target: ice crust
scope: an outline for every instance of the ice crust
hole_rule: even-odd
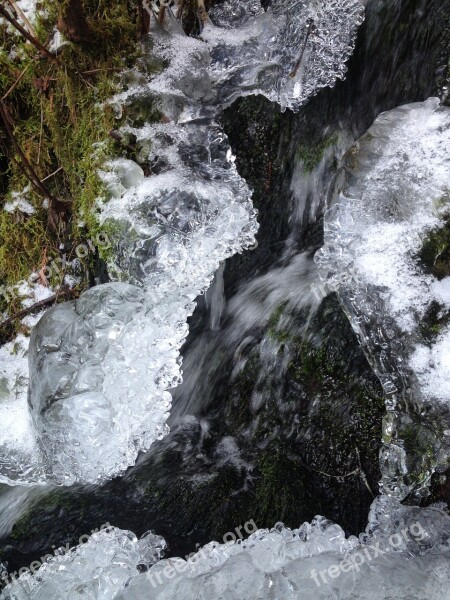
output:
[[[241,94],[262,94],[288,108],[297,109],[307,98],[344,75],[345,63],[352,50],[356,32],[363,17],[363,6],[358,0],[295,1],[276,1],[266,14],[253,2],[236,3],[226,2],[214,10],[199,39],[187,37],[169,11],[166,29],[155,28],[149,40],[150,75],[132,71],[123,74],[127,90],[110,100],[117,117],[129,116],[119,135],[135,139],[140,164],[122,157],[105,164],[102,174],[110,199],[99,204],[100,218],[114,249],[107,268],[113,282],[90,289],[79,300],[50,309],[32,334],[29,356],[29,437],[34,438],[34,447],[24,443],[24,453],[17,454],[18,441],[1,449],[0,464],[17,463],[14,473],[9,467],[0,471],[0,482],[28,484],[46,481],[69,485],[77,481],[96,483],[121,473],[136,460],[138,454],[167,432],[165,424],[172,400],[168,390],[181,382],[180,347],[188,332],[187,320],[195,307],[195,298],[207,289],[221,263],[230,256],[253,246],[258,225],[248,186],[237,172],[229,143],[218,122],[219,112]],[[302,57],[294,77],[289,77],[301,53]],[[14,401],[12,394],[5,402],[5,408]]]
[[[388,416],[385,422],[385,440],[391,440],[382,457],[384,489],[404,496],[410,490],[412,477],[425,486],[433,467],[446,461],[445,438],[436,439],[437,421],[443,430],[450,429],[450,387],[448,373],[450,362],[450,328],[444,326],[435,339],[425,339],[423,332],[424,317],[435,302],[442,317],[450,310],[449,277],[439,281],[421,266],[419,255],[427,233],[442,226],[449,213],[450,163],[450,109],[439,105],[439,99],[431,98],[425,102],[407,105],[380,115],[370,129],[348,152],[332,193],[331,206],[325,218],[325,244],[316,257],[325,280],[342,281],[338,293],[355,329],[367,351],[387,395]],[[416,435],[416,453],[408,453],[408,447],[401,439]],[[428,422],[422,416],[428,413]]]
[[[77,597],[86,600],[111,600],[115,597],[117,590],[125,587],[130,579],[136,575],[138,567],[145,568],[156,562],[161,556],[166,544],[162,538],[149,532],[139,540],[130,532],[111,527],[92,535],[87,542],[65,553],[65,549],[57,550],[39,569],[35,576],[29,571],[7,586],[1,595],[4,600],[71,600]]]
[[[364,5],[358,0],[314,0],[307,2],[295,0],[273,0],[265,13],[258,0],[246,0],[242,2],[226,0],[212,8],[210,15],[212,23],[207,24],[202,34],[211,47],[211,71],[220,102],[225,105],[239,96],[258,93],[279,104],[284,109],[288,108],[296,110],[323,87],[332,86],[345,76],[347,60],[352,53],[358,27],[362,23],[364,15]]]
[[[113,528],[93,535],[87,543],[45,565],[34,575],[27,573],[7,587],[0,597],[5,600],[71,600],[79,595],[87,600],[268,600],[328,600],[332,598],[376,600],[450,600],[450,516],[437,506],[424,509],[403,506],[391,498],[382,497],[373,502],[367,532],[358,538],[353,536],[346,538],[342,528],[320,516],[292,530],[278,523],[273,529],[258,530],[242,541],[222,543],[211,542],[186,560],[181,558],[159,559],[165,547],[163,539],[150,533],[138,541],[133,534]]]

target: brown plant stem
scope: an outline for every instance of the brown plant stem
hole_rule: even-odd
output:
[[[59,292],[24,309],[20,311],[4,321],[0,322],[0,328],[5,327],[12,324],[16,321],[28,315],[38,311],[42,308],[44,308],[52,304],[58,300],[64,298],[77,297],[78,291],[72,288]]]
[[[43,46],[39,40],[34,37],[23,27],[18,22],[4,7],[0,5],[0,15],[4,17],[19,33],[34,45],[41,53],[54,62],[59,65],[59,60],[48,50]]]
[[[63,212],[67,210],[66,204],[57,199],[51,194],[49,193],[32,167],[22,150],[14,135],[13,130],[11,125],[12,121],[8,110],[4,101],[0,100],[0,116],[3,122],[5,130],[10,140],[13,147],[20,158],[21,168],[37,191],[51,202],[54,209]]]

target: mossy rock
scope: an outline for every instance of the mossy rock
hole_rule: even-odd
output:
[[[427,343],[434,342],[442,331],[450,322],[450,310],[443,305],[434,300],[433,300],[427,308],[426,312],[419,325],[419,332]]]
[[[312,172],[320,163],[327,149],[335,145],[338,140],[338,136],[336,133],[332,133],[314,143],[310,141],[308,144],[303,143],[298,145],[296,152],[297,158],[302,161],[305,172]]]
[[[442,226],[433,230],[427,234],[419,254],[419,259],[425,271],[433,275],[440,280],[450,275],[450,218],[447,218]]]

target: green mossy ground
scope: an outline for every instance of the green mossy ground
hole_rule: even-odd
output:
[[[60,255],[63,247],[66,255],[73,258],[74,247],[87,240],[95,240],[99,230],[95,207],[97,198],[103,195],[103,186],[97,172],[105,158],[118,153],[112,140],[108,141],[108,133],[117,124],[112,109],[104,102],[120,88],[119,72],[134,64],[139,55],[138,34],[139,26],[135,2],[123,0],[84,0],[83,4],[93,36],[90,42],[68,43],[60,49],[57,63],[40,54],[34,46],[26,41],[10,26],[0,25],[0,97],[6,95],[5,104],[12,119],[14,136],[30,164],[51,195],[66,205],[65,211],[49,209],[43,195],[35,191],[15,160],[17,153],[5,150],[12,147],[4,128],[0,129],[3,145],[0,154],[2,173],[0,181],[0,285],[12,286]],[[38,3],[40,9],[35,27],[40,42],[46,45],[52,37],[54,28],[64,4],[53,0]],[[29,216],[17,210],[10,214],[2,209],[5,203],[27,187],[26,200],[32,204],[35,212]],[[17,311],[17,298],[11,301],[2,297],[0,310],[10,315]],[[55,285],[62,283],[58,275],[48,283]],[[92,257],[82,266],[86,272],[90,269]],[[12,91],[7,93],[20,76],[20,81]]]
[[[417,257],[421,269],[440,280],[450,276],[450,216],[443,219],[443,225],[432,230],[426,235]],[[441,332],[450,322],[450,311],[436,301],[432,301],[421,321],[420,326],[420,332],[426,342],[433,342]],[[440,206],[445,206],[449,200],[448,196],[444,196],[439,203]]]
[[[426,342],[430,343],[435,341],[437,337],[441,332],[450,322],[450,311],[433,299],[420,323],[420,332]]]

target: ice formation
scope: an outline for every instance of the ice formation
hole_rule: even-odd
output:
[[[32,334],[29,356],[30,372],[29,407],[31,414],[22,433],[23,447],[18,453],[19,440],[3,443],[0,456],[1,482],[30,484],[47,480],[60,484],[95,482],[116,475],[135,462],[137,453],[165,434],[171,396],[167,390],[181,382],[179,349],[187,333],[187,319],[194,309],[194,299],[208,287],[222,260],[253,245],[257,224],[249,188],[237,172],[228,141],[216,119],[220,110],[241,94],[258,93],[294,109],[323,86],[330,85],[345,74],[345,62],[351,53],[357,29],[363,18],[363,5],[357,0],[338,0],[301,2],[277,1],[265,13],[254,0],[237,5],[227,1],[213,11],[200,40],[187,37],[170,13],[167,30],[153,31],[151,57],[165,62],[167,67],[147,77],[140,73],[125,74],[127,90],[110,101],[118,116],[131,116],[119,135],[134,137],[144,169],[131,159],[119,158],[105,165],[103,176],[111,200],[101,205],[101,218],[115,248],[108,268],[114,283],[93,287],[78,300],[49,310]],[[5,411],[15,401],[12,393],[4,402]]]
[[[419,257],[427,234],[441,227],[449,216],[450,158],[450,108],[439,107],[439,100],[432,98],[423,103],[407,105],[382,114],[368,131],[348,152],[332,194],[331,206],[325,218],[325,244],[317,256],[324,278],[343,282],[338,287],[338,293],[385,389],[389,413],[386,419],[384,440],[388,443],[381,461],[384,469],[383,486],[389,491],[403,496],[411,489],[413,481],[426,484],[433,468],[447,459],[450,430],[450,386],[448,380],[448,367],[450,363],[450,329],[444,318],[450,309],[449,276],[439,280],[424,269]],[[438,331],[435,337],[427,335],[426,321],[433,309],[437,311]],[[435,439],[438,428],[444,431],[442,439]]]
[[[259,0],[247,0],[241,2],[226,0],[212,7],[210,15],[212,22],[207,24],[202,34],[211,48],[211,71],[220,104],[226,104],[239,96],[258,93],[286,108],[296,109],[321,88],[334,85],[337,79],[345,77],[347,59],[352,54],[357,28],[363,22],[364,11],[363,4],[358,0],[314,0],[307,2],[296,0],[273,0],[265,13]]]
[[[34,599],[59,600],[81,597],[87,600],[111,600],[115,597],[117,590],[125,587],[130,579],[138,573],[138,569],[147,568],[159,560],[166,546],[165,541],[160,537],[148,532],[139,541],[133,533],[110,527],[93,534],[85,543],[68,551],[66,548],[57,549],[53,556],[49,556],[31,564],[33,571],[29,570],[18,579],[12,581],[3,592],[1,597],[10,600],[30,600]]]
[[[426,509],[402,506],[394,500],[384,497],[374,501],[366,534],[347,538],[340,527],[320,516],[292,531],[280,524],[270,530],[264,529],[254,532],[246,539],[235,541],[237,534],[226,534],[224,543],[211,542],[189,557],[160,559],[165,547],[163,539],[150,533],[138,541],[133,534],[113,528],[94,534],[87,542],[67,554],[54,557],[34,574],[28,572],[9,584],[0,597],[4,600],[68,600],[80,595],[87,600],[209,600],[216,598],[223,600],[318,600],[363,598],[369,600],[450,600],[450,517],[437,506]]]

